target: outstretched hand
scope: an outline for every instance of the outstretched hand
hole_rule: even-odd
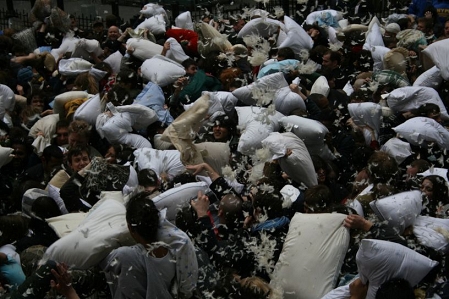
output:
[[[68,270],[68,266],[64,263],[60,263],[62,264],[57,264],[56,269],[52,269],[51,272],[55,278],[55,280],[51,280],[50,284],[52,288],[69,299],[77,299],[79,298],[76,292],[73,287],[72,282],[72,278]]]

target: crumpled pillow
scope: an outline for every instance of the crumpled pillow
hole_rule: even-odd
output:
[[[434,88],[422,86],[409,86],[395,89],[390,93],[388,95],[386,99],[389,107],[396,112],[404,112],[408,111],[412,109],[416,109],[420,106],[424,104],[430,103],[438,105],[440,109],[441,118],[444,120],[448,120],[449,116],[445,106],[438,93]]]
[[[51,144],[53,138],[56,131],[56,125],[60,118],[59,114],[52,114],[44,117],[40,119],[31,127],[29,132],[29,136],[35,138],[35,142],[33,142],[33,146],[34,146],[38,155],[42,154],[43,151],[47,145]],[[37,134],[40,132],[43,133],[43,136]],[[37,143],[36,140],[41,140]]]
[[[64,93],[63,93],[56,96],[54,102],[53,110],[55,114],[59,114],[61,119],[65,117],[65,113],[64,104],[68,102],[75,99],[87,99],[88,97],[88,93],[84,91],[69,91]]]
[[[85,121],[89,124],[94,126],[96,122],[97,116],[103,112],[100,96],[100,94],[98,94],[91,97],[77,108],[74,114],[74,119],[77,120],[81,120]]]
[[[66,76],[76,76],[82,73],[90,71],[93,65],[89,62],[88,61],[81,58],[72,58],[68,59],[61,59],[59,62],[59,67],[58,69],[60,74]]]
[[[121,65],[121,61],[123,57],[123,55],[119,52],[121,51],[117,51],[115,52],[107,57],[108,58],[104,59],[104,62],[109,64],[111,67],[113,71],[113,74],[118,74],[120,71]]]
[[[3,119],[7,110],[12,112],[14,110],[15,102],[15,95],[11,88],[10,89],[7,85],[1,84],[0,85],[0,120],[4,120]]]
[[[408,63],[408,50],[404,48],[398,47],[391,50],[384,55],[383,62],[383,69],[386,70],[391,70],[396,72],[404,76],[406,76],[406,71]]]
[[[310,93],[313,94],[315,93],[323,95],[326,97],[328,97],[330,90],[330,88],[327,80],[326,77],[322,76],[320,76],[314,83],[312,86]]]
[[[134,51],[132,55],[139,59],[143,61],[147,59],[149,59],[158,54],[162,54],[163,46],[159,45],[148,40],[135,38],[131,38],[129,39],[128,39],[126,44],[128,49],[133,47]]]
[[[415,221],[413,228],[413,232],[417,239],[419,243],[427,247],[429,247],[446,254],[449,250],[449,243],[447,237],[449,233],[449,219],[445,219],[437,218],[426,216],[418,216]]]
[[[397,243],[381,240],[363,239],[356,256],[356,260],[361,281],[364,284],[369,283],[366,299],[374,299],[377,291],[381,284],[390,279],[395,278],[402,278],[408,281],[413,288],[418,283],[439,263],[420,254],[415,251]]]
[[[178,15],[175,19],[175,26],[181,28],[190,30],[194,30],[194,28],[190,11],[186,11]]]
[[[421,86],[430,87],[436,89],[438,89],[441,84],[443,81],[443,79],[441,75],[441,72],[437,66],[434,66],[424,72],[414,81],[413,86]]]
[[[380,23],[376,16],[374,16],[369,25],[368,30],[366,33],[366,37],[364,46],[362,47],[367,50],[368,50],[369,47],[376,46],[385,46],[382,35],[380,25]],[[364,48],[367,44],[368,48]]]
[[[227,38],[227,36],[222,34],[209,24],[202,22],[199,26],[199,31],[200,29],[202,39],[198,41],[198,52],[204,56],[213,51],[217,51],[225,53],[232,49],[232,45]]]
[[[392,50],[388,48],[383,46],[370,46],[365,50],[369,50],[373,59],[373,72],[379,71],[383,70],[383,61],[385,54]],[[366,43],[364,46],[364,50],[365,48],[365,47]]]
[[[180,159],[180,152],[176,150],[160,150],[149,148],[141,148],[134,151],[135,158],[134,162],[137,166],[139,170],[146,169],[153,169],[160,178],[164,173],[170,181],[176,176],[181,173],[185,172],[186,169],[182,163]]]
[[[68,52],[72,52],[75,50],[76,44],[79,39],[74,37],[73,35],[68,34],[67,33],[58,49],[52,49],[50,53],[54,56],[55,61],[59,61],[60,57],[66,53]]]
[[[398,165],[402,163],[405,159],[413,154],[409,143],[401,140],[395,137],[394,137],[390,139],[384,144],[383,144],[380,150],[387,153],[390,157],[394,158],[396,162]]]
[[[406,139],[410,143],[417,146],[425,147],[428,145],[425,143],[436,143],[440,148],[449,150],[449,133],[444,127],[434,120],[430,118],[424,117],[415,117],[410,119],[398,126],[392,129],[400,136]]]
[[[447,50],[449,47],[449,39],[443,39],[445,40],[438,41],[431,44],[425,49],[421,52],[425,57],[429,57],[433,63],[433,64],[437,66],[441,73],[441,75],[445,80],[449,80],[449,59],[447,54]]]
[[[283,48],[288,47],[292,49],[294,53],[299,54],[301,50],[305,49],[306,50],[311,50],[313,46],[313,40],[302,27],[293,20],[287,16],[284,16],[284,21],[285,29],[284,29],[287,36],[281,43],[278,38],[277,48]]]
[[[448,173],[448,169],[444,168],[432,167],[431,168],[427,170],[424,172],[417,174],[423,177],[425,177],[431,175],[436,175],[440,176],[446,180],[446,182],[449,182]]]
[[[157,54],[151,58],[144,61],[141,67],[141,70],[143,77],[156,84],[162,87],[172,84],[179,78],[186,74],[185,69],[182,65],[164,56]]]
[[[162,6],[158,4],[153,3],[149,3],[145,5],[144,5],[141,11],[139,12],[142,14],[146,17],[150,17],[154,15],[161,14],[165,14],[166,16],[166,12]]]
[[[184,61],[189,58],[189,56],[185,54],[185,53],[182,47],[178,41],[174,38],[170,37],[165,41],[170,43],[170,48],[167,52],[165,56],[170,59],[175,61],[180,64]]]
[[[285,115],[290,115],[291,112],[296,109],[300,109],[306,111],[306,106],[304,100],[296,93],[292,92],[289,86],[285,86],[287,87],[282,87],[277,90],[275,96],[274,101],[275,109],[281,113]]]
[[[152,33],[156,35],[166,34],[165,33],[166,23],[164,17],[164,15],[160,14],[158,14],[146,19],[146,20],[141,23],[135,28],[135,32],[139,31],[141,29],[147,29]]]
[[[76,43],[76,45],[71,57],[72,58],[82,58],[86,60],[90,59],[90,53],[94,53],[97,57],[103,54],[103,50],[100,45],[99,41],[98,41],[94,39],[90,39],[80,38]]]
[[[279,27],[284,30],[285,30],[284,24],[277,20],[272,19],[265,17],[261,17],[253,19],[245,24],[244,26],[239,32],[237,36],[239,38],[243,38],[247,36],[254,35],[258,35],[267,38],[271,37],[274,34],[278,32]]]

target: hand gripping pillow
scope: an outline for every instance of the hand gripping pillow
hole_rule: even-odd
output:
[[[152,33],[156,35],[158,35],[165,34],[165,30],[166,24],[164,17],[164,15],[160,14],[158,14],[146,19],[146,20],[139,24],[135,29],[136,33],[139,29],[147,29]]]
[[[176,176],[186,170],[180,159],[180,155],[179,151],[175,150],[159,150],[148,148],[141,148],[134,151],[135,161],[133,162],[137,163],[139,170],[150,168],[150,169],[154,170],[159,177],[163,174],[166,174],[170,181]]]
[[[399,135],[404,138],[410,143],[417,146],[426,146],[425,142],[435,142],[440,148],[445,149],[449,149],[449,132],[442,126],[434,120],[426,117],[415,117],[410,119],[398,126],[392,129]]]
[[[395,137],[394,137],[390,139],[381,147],[381,151],[385,152],[391,157],[393,157],[398,165],[402,163],[405,159],[413,154],[409,143],[401,140]]]
[[[365,284],[369,283],[366,299],[375,299],[376,292],[382,283],[393,278],[402,278],[408,281],[412,287],[419,283],[438,262],[432,260],[402,245],[388,241],[365,239],[362,241],[356,257],[359,275],[362,283]]]
[[[274,132],[262,141],[263,147],[268,148],[273,155],[278,158],[278,161],[282,170],[294,181],[299,184],[303,183],[306,187],[311,187],[318,184],[316,175],[312,160],[306,146],[302,140],[291,132],[282,133]],[[289,148],[292,152],[289,156],[285,157],[286,151]]]
[[[417,238],[419,243],[423,245],[434,249],[443,253],[447,253],[449,250],[449,244],[448,240],[449,230],[449,219],[436,218],[432,217],[424,216],[418,216],[415,221],[413,228],[413,233]]]
[[[428,56],[432,60],[433,64],[437,66],[441,70],[441,75],[444,80],[449,80],[449,58],[447,54],[447,50],[449,46],[449,40],[445,39],[440,41],[435,42],[426,47],[422,52],[424,56]]]
[[[175,26],[181,28],[190,30],[194,30],[194,28],[190,11],[186,11],[178,15],[175,19]]]
[[[370,207],[382,221],[387,221],[389,226],[396,228],[401,235],[405,229],[413,224],[417,216],[420,215],[422,208],[422,199],[421,192],[417,190],[412,191],[403,192],[370,202]]]
[[[162,87],[169,85],[174,83],[177,79],[186,74],[184,67],[178,63],[164,56],[158,54],[149,59],[145,60],[141,67],[143,77],[156,84]]]
[[[150,17],[154,15],[161,14],[166,14],[166,12],[163,7],[158,4],[150,3],[149,3],[145,5],[140,12],[142,14],[147,17]]]
[[[210,191],[207,183],[203,182],[196,182],[194,183],[188,183],[172,188],[157,196],[152,199],[156,207],[160,210],[167,209],[167,214],[166,216],[167,220],[173,223],[175,222],[177,212],[183,207],[189,204],[191,199],[197,197],[199,190],[204,194]]]
[[[224,175],[222,170],[224,167],[229,165],[230,149],[228,143],[218,142],[205,142],[203,143],[199,143],[195,144],[196,148],[201,154],[205,163],[209,164],[220,176]]]
[[[299,54],[303,49],[307,50],[311,50],[313,46],[313,40],[303,28],[297,23],[293,20],[287,16],[284,16],[285,31],[287,36],[283,41],[277,44],[278,48],[283,48],[288,47],[292,49],[294,53]]]
[[[287,87],[282,87],[277,90],[275,96],[274,101],[275,109],[281,113],[285,115],[289,115],[292,111],[296,109],[300,109],[306,111],[306,106],[304,100],[296,93],[292,92],[289,86],[285,86]]]
[[[447,120],[449,119],[449,116],[445,106],[440,97],[438,93],[434,88],[422,86],[408,86],[394,89],[387,97],[387,101],[388,105],[393,111],[398,112],[405,112],[410,110],[419,108],[423,104],[430,103],[435,104],[439,106],[442,119]]]
[[[93,65],[89,62],[88,61],[81,58],[72,58],[68,59],[60,59],[58,69],[60,74],[66,76],[76,76],[82,73],[90,71]]]
[[[284,243],[282,252],[276,266],[271,284],[277,287],[282,287],[284,298],[318,299],[322,297],[334,288],[337,282],[341,267],[343,263],[349,244],[350,237],[349,230],[342,225],[346,215],[336,213],[328,214],[306,214],[296,213],[290,223],[289,230]]]
[[[78,269],[87,269],[96,265],[109,254],[112,250],[122,246],[129,246],[135,243],[128,230],[126,222],[126,209],[123,203],[114,199],[107,199],[98,204],[93,211],[89,213],[77,228],[51,245],[47,250],[44,258],[65,263]]]
[[[139,59],[143,61],[147,59],[149,59],[156,55],[161,53],[163,49],[163,46],[157,44],[145,39],[144,39],[131,38],[127,40],[127,48],[133,48],[134,50],[135,51],[131,54],[134,56]]]
[[[88,93],[84,91],[67,91],[69,92],[62,93],[55,97],[53,110],[55,114],[59,114],[60,116],[65,115],[65,111],[64,106],[66,103],[76,99],[84,99],[88,98]]]
[[[100,45],[99,41],[98,41],[94,39],[86,39],[82,38],[82,39],[77,40],[76,45],[71,57],[74,58],[82,58],[86,60],[90,60],[90,53],[94,53],[97,57],[103,54],[103,50]]]
[[[414,80],[413,86],[422,86],[429,87],[437,89],[443,81],[440,70],[435,66],[422,73],[415,81]]]
[[[110,65],[112,69],[114,74],[118,74],[120,71],[121,65],[121,61],[123,57],[123,55],[119,52],[121,51],[117,51],[115,52],[107,57],[108,58],[104,59],[104,62],[109,64]]]
[[[319,154],[323,159],[330,160],[335,159],[335,158],[325,143],[325,138],[329,131],[321,122],[314,120],[298,116],[292,115],[281,118],[279,122],[287,131],[291,131],[303,141],[307,147],[309,153]]]
[[[382,107],[378,104],[366,102],[367,103],[354,103],[348,104],[348,109],[351,117],[356,125],[361,126],[367,125],[372,128],[375,132],[377,137],[379,133],[381,124],[382,112]]]
[[[269,104],[272,100],[273,96],[278,89],[284,87],[288,87],[288,84],[282,72],[272,74],[262,77],[253,83],[249,85],[241,87],[233,91],[232,93],[236,98],[242,102],[247,105],[254,105],[258,103],[261,105],[265,105]]]
[[[338,21],[342,19],[342,13],[335,10],[327,9],[329,10],[321,10],[310,13],[305,20],[306,24],[312,24],[316,22],[318,18],[320,18],[323,13],[330,13],[333,18],[334,16],[335,21]]]
[[[238,115],[239,123],[238,127],[239,127],[242,133],[239,140],[238,151],[246,155],[250,155],[254,154],[256,150],[262,148],[261,141],[270,135],[270,133],[274,131],[278,131],[279,127],[278,121],[283,115],[276,111],[271,111],[267,108],[253,107],[236,107]]]
[[[175,61],[180,64],[184,61],[190,57],[186,55],[182,47],[178,41],[174,38],[170,37],[165,41],[170,43],[170,49],[167,51],[166,56],[168,58]]]
[[[97,118],[102,112],[102,107],[101,103],[100,94],[98,94],[91,97],[77,108],[74,114],[74,119],[77,120],[82,120],[86,121],[89,125],[95,126]]]
[[[258,35],[267,38],[271,37],[273,34],[277,33],[279,28],[285,29],[284,24],[279,21],[265,17],[260,17],[262,18],[257,18],[253,19],[245,24],[244,26],[239,32],[237,36],[239,38],[243,38],[247,36],[254,35]]]

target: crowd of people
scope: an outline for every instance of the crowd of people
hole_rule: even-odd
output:
[[[326,9],[303,2],[310,14],[300,11],[290,19],[278,6],[273,12],[252,8],[226,19],[208,14],[195,22],[188,11],[180,14],[171,25],[162,5],[146,4],[130,28],[120,28],[118,19],[109,15],[105,22],[95,22],[90,31],[79,30],[74,17],[52,5],[50,0],[38,0],[29,14],[33,26],[20,32],[4,27],[0,36],[0,285],[3,298],[52,298],[57,292],[67,298],[391,298],[447,298],[449,294],[447,253],[449,224],[448,149],[449,61],[446,48],[449,44],[449,20],[443,19],[444,5],[418,1],[411,3],[409,14],[395,13],[380,20],[370,12],[370,2],[361,1],[342,12],[337,0]],[[301,242],[314,244],[323,236],[334,237],[320,248],[336,262],[330,281],[321,276],[323,289],[302,284],[305,278],[328,262],[294,270],[295,276],[279,278],[291,260],[285,260],[294,239],[316,228],[311,223],[296,231],[298,222],[314,222],[306,215],[316,215],[320,229],[333,221],[330,215],[341,215],[339,246],[335,240],[336,231],[326,231]],[[381,242],[374,247],[393,246],[386,256],[396,256],[407,270],[393,269],[392,262],[378,273],[361,259],[368,240]],[[418,262],[405,266],[410,256],[398,257],[404,248],[432,262],[430,268],[415,268]],[[112,201],[112,192],[119,195],[119,208],[99,216]],[[90,253],[81,239],[95,238]],[[295,258],[301,260],[315,253],[298,253]],[[336,247],[344,249],[340,263]],[[59,229],[54,225],[55,219],[63,223]],[[115,230],[110,236],[106,232],[109,226]]]

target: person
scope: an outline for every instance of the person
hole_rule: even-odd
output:
[[[41,163],[38,164],[26,170],[24,176],[24,180],[32,180],[40,183],[44,188],[55,173],[60,169],[63,162],[63,152],[58,146],[54,145],[48,145],[44,150],[41,157]]]
[[[445,218],[449,218],[449,193],[446,181],[443,177],[436,175],[431,175],[423,178],[421,185],[421,191],[423,194],[424,199],[423,202],[423,207],[422,215],[427,215],[432,217]]]
[[[340,53],[335,51],[331,51],[329,50],[323,55],[322,60],[322,70],[330,72],[333,78],[334,78],[335,88],[338,89],[342,89],[347,82],[347,78],[344,77],[341,68],[340,68],[342,60],[342,57]]]
[[[160,217],[159,212],[150,198],[148,193],[142,192],[131,198],[126,207],[126,220],[129,231],[131,235],[137,244],[129,247],[121,247],[112,251],[101,263],[101,267],[105,273],[110,284],[111,291],[113,298],[144,298],[148,299],[153,298],[173,298],[169,291],[176,274],[175,254],[165,245],[158,242],[158,231],[160,223]]]
[[[123,38],[118,27],[116,26],[110,26],[108,30],[107,38],[105,42],[101,45],[104,51],[104,56],[107,57],[111,54],[115,53],[116,51],[120,51],[122,55],[124,55],[126,50],[125,44],[123,42]]]
[[[69,124],[68,131],[68,148],[79,147],[89,147],[89,152],[91,156],[98,157],[102,157],[98,150],[92,146],[88,144],[90,136],[90,125],[86,122],[82,120],[74,120]]]
[[[52,141],[52,144],[60,147],[65,148],[68,146],[69,124],[71,124],[66,120],[59,120],[56,124],[56,129],[55,136]]]

